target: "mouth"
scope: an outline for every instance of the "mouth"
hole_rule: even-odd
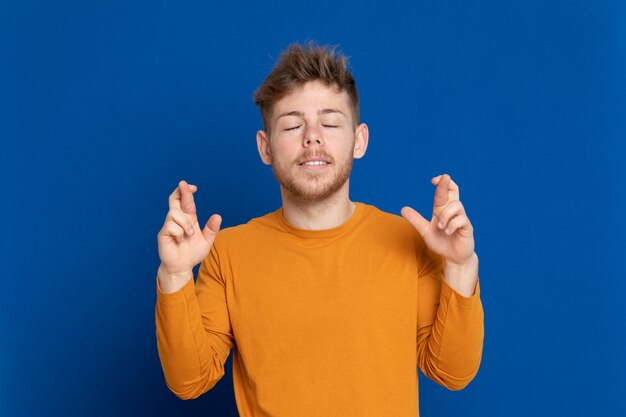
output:
[[[301,166],[319,166],[330,165],[330,162],[329,162],[322,160],[312,160],[310,161],[306,161],[299,164]]]
[[[318,157],[310,158],[305,160],[298,164],[300,168],[304,170],[309,172],[314,171],[321,171],[325,169],[331,165],[331,161]]]
[[[331,164],[333,160],[330,156],[323,153],[314,154],[313,152],[309,154],[303,154],[297,165],[308,167],[325,166]]]

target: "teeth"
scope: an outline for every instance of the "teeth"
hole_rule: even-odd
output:
[[[310,162],[306,162],[302,165],[326,165],[327,163],[328,162],[320,161],[308,161]]]

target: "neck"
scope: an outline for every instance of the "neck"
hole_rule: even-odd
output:
[[[356,207],[355,203],[349,199],[349,186],[347,181],[342,188],[325,200],[319,201],[303,201],[295,198],[286,190],[281,187],[281,192],[284,216],[288,223],[297,228],[307,230],[322,230],[334,228],[339,226],[349,219]]]

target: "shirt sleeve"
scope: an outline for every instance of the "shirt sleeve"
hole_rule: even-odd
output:
[[[475,293],[470,297],[464,297],[451,288],[443,278],[443,258],[430,250],[418,234],[415,238],[416,252],[418,259],[418,283],[417,350],[417,363],[425,375],[439,384],[453,390],[459,390],[468,385],[478,372],[482,356],[484,333],[484,314],[480,296],[480,282],[477,283]]]
[[[167,385],[174,394],[183,400],[195,398],[214,387],[224,374],[224,366],[234,342],[227,306],[225,282],[220,272],[218,252],[216,246],[217,238],[207,258],[201,263],[196,284],[191,278],[184,287],[176,292],[168,294],[162,292],[157,282],[157,300],[155,309],[157,346]]]

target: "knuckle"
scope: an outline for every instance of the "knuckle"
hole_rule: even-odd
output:
[[[182,230],[179,225],[178,225],[174,222],[170,222],[169,224],[168,231],[169,231],[171,235],[176,236],[180,235],[182,232]]]
[[[450,205],[447,205],[442,211],[441,215],[442,219],[448,220],[454,213],[454,206]]]
[[[174,222],[170,222],[168,225],[167,229],[169,233],[173,235],[175,234],[177,230],[177,226]]]
[[[178,223],[177,220],[177,216],[175,214],[171,214],[173,215],[170,215],[169,219],[169,223],[174,224],[174,225]]]
[[[182,227],[187,228],[191,227],[191,223],[188,217],[179,209],[177,209],[175,213],[173,218],[176,223]]]
[[[179,216],[180,209],[176,207],[173,207],[169,212],[172,218],[175,219]]]

